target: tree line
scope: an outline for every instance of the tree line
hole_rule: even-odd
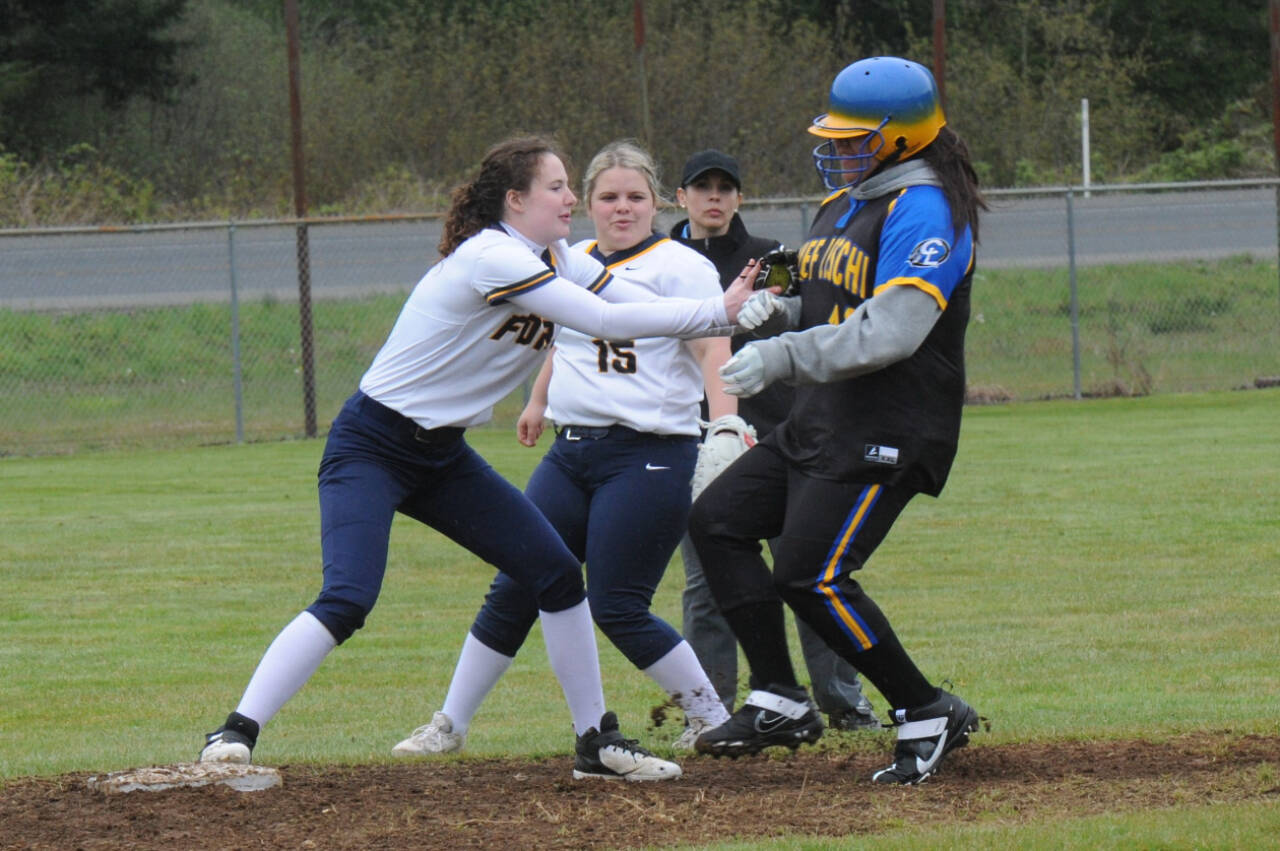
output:
[[[672,178],[688,153],[707,146],[729,150],[742,160],[749,196],[816,194],[805,125],[822,110],[833,74],[857,57],[888,52],[933,64],[933,2],[925,0],[647,0],[644,52],[634,42],[633,0],[307,0],[301,4],[302,97],[308,192],[315,214],[437,210],[490,144],[514,132],[554,132],[580,166],[604,143],[622,137],[641,138]],[[282,0],[0,0],[0,220],[5,226],[287,215],[291,209],[288,93]],[[946,4],[946,91],[949,122],[967,139],[986,187],[1080,182],[1080,101],[1089,98],[1094,182],[1273,175],[1266,5],[1237,0],[953,0]]]

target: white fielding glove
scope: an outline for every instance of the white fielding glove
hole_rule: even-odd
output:
[[[750,296],[740,309],[737,320],[739,327],[747,331],[755,330],[783,309],[781,301],[775,294],[766,290],[760,290]]]
[[[741,349],[722,366],[717,370],[725,383],[723,392],[738,397],[749,397],[755,395],[765,388],[765,369],[763,357],[753,344],[748,344]]]
[[[738,415],[724,415],[706,425],[706,435],[699,449],[691,485],[694,499],[725,469],[756,443],[756,430]]]

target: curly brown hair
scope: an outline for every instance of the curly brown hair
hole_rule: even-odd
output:
[[[544,154],[553,154],[563,159],[559,146],[549,137],[532,135],[510,138],[491,147],[482,161],[478,175],[474,179],[455,188],[451,194],[451,206],[446,218],[438,250],[442,256],[448,256],[466,239],[501,220],[507,192],[514,189],[519,192],[528,191]]]

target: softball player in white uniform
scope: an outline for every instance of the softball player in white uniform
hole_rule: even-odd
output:
[[[729,356],[727,339],[685,341],[674,338],[618,339],[564,328],[538,378],[519,427],[521,441],[532,447],[542,431],[544,414],[556,424],[556,439],[530,478],[525,494],[545,515],[586,570],[589,605],[596,624],[624,655],[666,691],[698,730],[721,723],[730,717],[690,646],[675,629],[650,611],[651,600],[675,549],[687,528],[691,479],[700,441],[699,408],[707,375],[712,378],[718,407],[737,410],[733,398],[719,392],[718,368]],[[713,297],[721,288],[715,267],[699,253],[651,230],[658,193],[652,162],[646,153],[626,142],[607,146],[588,166],[585,192],[599,238],[574,246],[617,275],[657,296]],[[479,704],[511,663],[540,613],[519,577],[499,573],[467,637],[442,711],[392,751],[405,757],[460,750]]]
[[[283,629],[265,653],[234,713],[206,741],[200,760],[248,763],[260,730],[304,684],[331,650],[363,625],[376,600],[384,573],[392,517],[397,510],[438,530],[524,585],[540,610],[549,658],[566,696],[578,736],[574,776],[657,780],[680,776],[680,769],[621,738],[615,715],[605,710],[593,632],[578,561],[539,511],[465,443],[464,429],[488,421],[494,404],[517,387],[550,346],[557,323],[571,325],[603,338],[707,334],[725,328],[749,293],[749,281],[725,299],[656,300],[649,291],[614,279],[600,263],[565,244],[575,199],[555,148],[544,139],[524,138],[501,143],[489,152],[476,179],[456,191],[440,249],[444,258],[427,272],[410,296],[386,343],[331,427],[319,473],[324,585],[315,601]],[[640,303],[610,304],[591,293]]]

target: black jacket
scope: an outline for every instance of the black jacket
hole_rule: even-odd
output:
[[[749,260],[758,258],[781,245],[777,240],[750,235],[739,215],[734,213],[728,232],[723,236],[695,239],[688,236],[688,219],[678,222],[670,231],[671,238],[694,249],[708,258],[715,266],[719,274],[722,288],[727,289]],[[749,423],[756,427],[759,437],[763,438],[786,417],[793,403],[795,392],[793,386],[778,382],[768,387],[758,395],[739,400],[739,413]],[[744,335],[731,338],[731,349],[735,352],[749,340]],[[704,400],[702,415],[708,417]]]
[[[688,218],[679,222],[671,229],[670,237],[692,248],[707,257],[715,266],[720,276],[722,288],[726,290],[749,260],[758,258],[781,244],[776,240],[749,235],[739,215],[735,213],[731,220],[728,232],[723,236],[695,239],[688,236]]]

